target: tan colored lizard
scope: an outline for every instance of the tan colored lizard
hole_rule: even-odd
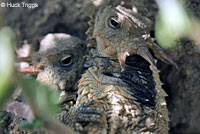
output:
[[[38,52],[37,53],[33,53],[31,57],[32,57],[31,62],[32,60],[32,66],[29,67],[24,69],[20,69],[19,72],[24,73],[37,74],[37,80],[42,82],[45,83],[49,84],[57,89],[66,90],[73,90],[75,85],[74,84],[79,78],[83,70],[84,56],[86,55],[87,51],[86,47],[85,42],[75,37],[65,34],[60,34],[49,34],[44,37],[40,44],[40,48]]]
[[[150,48],[155,55],[155,56],[164,61],[177,66],[175,62],[166,54],[162,48],[152,42],[148,37],[148,33],[152,23],[146,18],[134,13],[130,10],[120,6],[114,7],[110,6],[105,8],[101,8],[96,15],[95,21],[90,21],[91,27],[88,32],[91,36],[89,42],[89,47],[96,47],[96,49],[90,52],[93,54],[92,59],[93,66],[88,69],[82,76],[79,83],[78,98],[76,104],[77,107],[89,101],[93,100],[94,102],[90,106],[101,108],[105,110],[105,113],[99,122],[94,123],[89,122],[83,124],[84,128],[80,133],[97,134],[167,134],[169,129],[168,124],[169,121],[165,98],[167,95],[162,88],[162,84],[159,78],[159,72],[156,66],[156,63],[153,57],[149,51]]]
[[[77,83],[81,75],[84,70],[83,64],[85,60],[84,56],[85,56],[87,52],[86,43],[78,38],[71,36],[67,34],[58,34],[49,34],[44,37],[40,44],[40,48],[38,52],[34,52],[27,54],[23,54],[18,50],[18,54],[23,56],[17,60],[21,61],[29,61],[31,65],[28,67],[19,69],[19,72],[27,74],[32,74],[37,75],[37,80],[43,83],[50,85],[54,89],[61,91],[60,97],[62,101],[63,106],[62,107],[64,115],[60,113],[59,118],[61,121],[66,119],[68,114],[67,112],[76,100],[77,92]],[[9,133],[23,133],[28,132],[24,130],[19,130],[20,120],[23,122],[22,116],[25,121],[29,120],[30,116],[26,118],[26,115],[29,115],[33,116],[31,112],[27,113],[28,106],[18,97],[16,101],[12,102],[7,105],[7,111],[13,112],[18,116],[13,116],[12,114],[5,112],[0,113],[1,122],[5,121],[5,126],[2,131],[7,131],[6,128],[7,128]],[[74,109],[74,113],[75,113],[80,117],[75,117],[75,119],[80,120],[84,120],[81,115],[87,115],[87,110]],[[6,123],[6,120],[12,121],[11,125]],[[38,133],[41,131],[37,131]],[[12,123],[13,118],[14,120]],[[1,127],[0,130],[1,133]]]

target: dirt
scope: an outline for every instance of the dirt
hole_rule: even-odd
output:
[[[29,43],[33,45],[37,50],[38,44],[42,37],[48,33],[55,33],[62,32],[70,34],[78,37],[82,39],[86,39],[87,37],[85,33],[89,26],[87,22],[89,19],[88,15],[92,14],[93,10],[99,8],[98,2],[103,1],[101,5],[105,5],[110,4],[114,5],[121,4],[127,7],[136,7],[139,13],[150,18],[154,22],[158,11],[158,8],[154,1],[155,0],[125,0],[127,1],[113,0],[106,1],[100,0],[69,0],[65,1],[61,0],[40,0],[36,1],[30,0],[22,0],[25,2],[33,3],[37,3],[38,7],[34,9],[22,8],[2,8],[4,12],[5,21],[5,25],[11,26],[17,35],[18,47],[22,45],[25,39]],[[200,133],[200,126],[199,128],[200,120],[200,106],[199,108],[200,100],[199,98],[200,94],[200,63],[199,59],[200,55],[193,42],[185,40],[182,40],[177,47],[167,50],[177,63],[179,67],[178,69],[170,65],[165,64],[159,61],[158,66],[161,71],[160,75],[162,80],[164,84],[163,88],[165,89],[169,96],[167,97],[168,107],[170,114],[170,125],[171,127],[170,134],[183,134]],[[200,0],[187,0],[186,5],[196,16],[196,17],[200,18]],[[23,1],[21,0],[3,0],[1,1],[15,3]]]

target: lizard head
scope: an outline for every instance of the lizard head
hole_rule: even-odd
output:
[[[123,71],[125,68],[125,61],[128,55],[137,54],[141,56],[147,60],[153,67],[157,69],[156,66],[155,61],[149,50],[150,48],[154,52],[157,57],[164,61],[171,63],[175,65],[175,63],[160,47],[152,42],[148,37],[149,37],[149,33],[152,27],[152,23],[149,19],[138,14],[130,10],[120,6],[114,7],[108,6],[110,7],[102,8],[97,12],[94,24],[93,34],[92,37],[96,39],[97,46],[97,53],[101,56],[116,58],[119,60],[120,65]]]
[[[20,71],[18,72],[32,74],[36,74],[39,81],[45,83],[62,90],[68,90],[72,88],[78,80],[83,70],[84,57],[86,54],[87,49],[86,44],[85,42],[75,37],[73,37],[67,34],[47,34],[40,43],[40,48],[38,52],[34,53],[31,57],[32,65],[26,68],[18,70]]]

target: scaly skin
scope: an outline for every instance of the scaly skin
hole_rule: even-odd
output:
[[[160,81],[158,71],[155,60],[149,51],[150,48],[154,52],[155,56],[164,61],[172,64],[176,66],[176,64],[164,51],[164,50],[152,42],[148,36],[150,22],[145,18],[126,9],[120,6],[114,7],[110,6],[99,10],[96,16],[95,23],[91,28],[94,28],[92,35],[89,39],[89,46],[96,46],[96,50],[91,51],[92,55],[92,60],[93,66],[88,69],[82,76],[79,83],[78,97],[76,103],[77,107],[84,103],[92,100],[96,102],[89,106],[104,109],[105,114],[103,114],[100,122],[84,124],[81,133],[94,134],[92,133],[101,134],[168,134],[168,112],[165,99],[167,95],[163,89],[161,88],[162,84]],[[105,62],[107,58],[109,62]],[[104,68],[108,65],[108,69]],[[89,33],[92,31],[89,28]],[[96,42],[96,44],[90,44]],[[93,62],[97,61],[97,63]]]
[[[83,71],[84,56],[85,56],[87,51],[86,47],[85,42],[75,37],[65,34],[49,34],[44,37],[40,44],[40,48],[38,52],[32,54],[31,59],[32,57],[32,66],[29,67],[24,69],[21,69],[20,72],[24,73],[28,73],[37,74],[37,80],[41,82],[46,83],[50,85],[56,89],[67,90],[71,90],[76,89],[76,84],[75,84],[78,80],[80,76],[80,75]]]
[[[122,69],[123,70],[125,66],[124,64],[127,57],[133,54],[137,54],[143,57],[144,58],[156,69],[156,65],[154,60],[148,49],[150,49],[155,53],[158,58],[168,63],[172,64],[176,66],[176,64],[159,46],[155,44],[148,38],[149,36],[148,34],[152,23],[148,19],[143,17],[138,14],[136,14],[127,9],[120,6],[118,6],[114,8],[110,6],[104,9],[100,9],[97,14],[96,17],[94,27],[92,26],[90,27],[94,29],[89,29],[88,31],[89,33],[93,30],[93,33],[91,39],[95,39],[97,43],[97,51],[98,55],[107,57],[116,58],[119,60],[120,65]]]
[[[87,109],[80,110],[81,107],[76,109],[71,109],[70,108],[76,100],[77,90],[77,83],[83,71],[84,71],[83,64],[85,60],[84,56],[86,55],[87,50],[85,42],[75,37],[65,34],[47,34],[41,42],[39,51],[31,54],[29,58],[31,62],[29,67],[21,69],[19,69],[19,72],[27,74],[32,74],[37,75],[37,80],[42,83],[50,85],[52,89],[61,91],[61,97],[60,97],[62,104],[63,114],[59,114],[59,120],[63,121],[67,119],[69,114],[68,111],[70,109],[69,113],[70,112],[80,117],[79,120],[84,120],[84,116],[88,114]],[[27,118],[23,116],[28,113],[23,113],[22,109],[19,107],[17,110],[13,111],[16,114],[24,114],[18,116],[20,117],[15,116],[10,113],[6,112],[2,112],[2,117],[1,121],[5,123],[3,117],[12,117],[10,119],[11,123],[7,124],[2,131],[9,133],[32,133],[27,131],[19,129],[20,122],[24,122],[22,117]],[[10,107],[16,107],[13,105],[19,104],[16,99]],[[20,106],[26,105],[25,102],[20,102]],[[63,122],[66,124],[71,125],[71,122]],[[6,108],[8,109],[12,112],[12,108]],[[41,134],[45,132],[36,131]],[[27,60],[27,57],[23,58]],[[98,114],[99,112],[93,113]],[[16,119],[18,120],[16,123]],[[14,126],[11,124],[15,124]],[[9,118],[4,118],[7,119]]]

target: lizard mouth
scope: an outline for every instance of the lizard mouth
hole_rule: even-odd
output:
[[[35,66],[36,65],[32,65],[30,66],[25,68],[19,69],[18,70],[19,73],[26,74],[36,75],[42,71],[43,67],[44,66],[39,65]]]
[[[125,69],[125,62],[128,56],[129,57],[131,55],[136,54],[142,57],[148,62],[150,63],[155,70],[157,70],[156,64],[155,60],[152,55],[149,51],[148,48],[144,47],[139,47],[139,48],[133,51],[131,51],[119,52],[117,55],[120,65],[121,69],[121,71],[124,71]]]

